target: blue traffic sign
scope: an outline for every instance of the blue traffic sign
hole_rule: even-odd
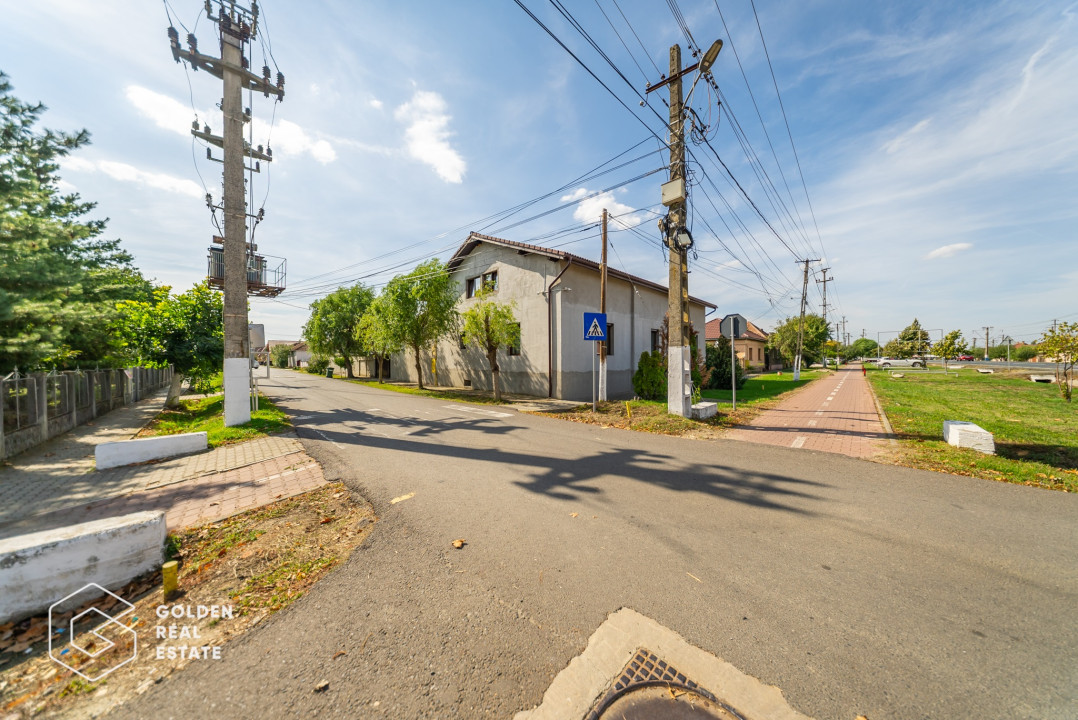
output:
[[[601,341],[605,342],[607,339],[607,322],[605,313],[593,313],[585,312],[583,315],[584,340],[593,341]]]

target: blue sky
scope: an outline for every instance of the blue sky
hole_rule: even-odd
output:
[[[728,112],[720,111],[708,86],[699,84],[692,100],[712,147],[776,232],[772,233],[728,178],[707,145],[692,145],[692,226],[699,253],[691,262],[690,291],[769,329],[797,311],[800,280],[796,258],[827,258],[831,320],[845,316],[851,336],[901,329],[915,316],[928,328],[993,334],[1033,340],[1053,318],[1078,320],[1078,4],[1063,2],[881,2],[756,0],[756,8],[800,162],[796,165],[750,1],[677,0],[691,36],[705,48],[717,37],[726,43],[713,71]],[[630,83],[624,81],[546,0],[523,1],[629,108],[622,106],[513,2],[293,3],[268,0],[262,5],[266,46],[256,42],[252,65],[258,69],[267,50],[286,77],[285,102],[254,99],[254,144],[272,143],[276,162],[254,181],[255,209],[265,200],[266,219],[255,232],[261,252],[287,258],[289,290],[276,301],[252,300],[251,318],[275,338],[298,338],[310,299],[338,284],[361,280],[376,287],[431,254],[447,257],[471,229],[599,257],[598,214],[604,206],[621,217],[612,234],[612,265],[665,284],[666,272],[655,223],[660,183],[666,179],[662,91],[643,108],[636,93],[668,67],[668,46],[687,42],[667,3],[605,0],[564,4]],[[19,3],[0,0],[0,68],[11,76],[18,97],[45,102],[47,127],[90,130],[94,143],[63,165],[62,179],[110,219],[107,235],[121,237],[146,275],[183,290],[203,277],[212,226],[202,195],[220,196],[220,168],[187,133],[194,116],[220,133],[220,81],[172,62],[163,3],[110,0]],[[195,0],[170,0],[174,22],[195,29],[203,52],[217,54],[213,31]],[[500,222],[483,219],[554,190],[552,196]],[[767,175],[757,175],[735,135],[732,114]],[[624,152],[611,166],[638,159],[599,178],[570,182]],[[654,170],[660,171],[589,200],[594,193]],[[819,311],[821,286],[811,281],[810,306]]]

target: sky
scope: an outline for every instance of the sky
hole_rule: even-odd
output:
[[[516,0],[292,3],[265,0],[251,65],[285,73],[284,101],[253,97],[252,140],[273,147],[275,161],[253,178],[251,212],[266,209],[253,237],[262,253],[287,259],[287,289],[276,300],[251,299],[251,321],[264,324],[270,339],[298,339],[311,301],[339,286],[362,282],[377,289],[430,256],[448,258],[472,230],[599,259],[599,214],[612,212],[610,265],[664,284],[668,273],[658,231],[660,185],[668,179],[666,90],[643,92],[669,70],[670,45],[707,47],[717,38],[725,43],[712,72],[718,92],[701,80],[690,97],[698,131],[690,145],[690,292],[719,306],[714,318],[736,311],[768,330],[799,311],[802,260],[810,258],[809,311],[820,312],[825,267],[829,321],[846,319],[846,333],[886,341],[916,317],[935,336],[957,328],[970,336],[1035,340],[1053,319],[1078,321],[1078,2],[861,2],[857,0],[601,0],[556,3]],[[119,237],[145,275],[180,292],[204,278],[213,225],[204,195],[221,202],[220,167],[188,132],[194,119],[220,134],[220,80],[173,62],[165,29],[196,33],[202,53],[219,54],[214,27],[196,0],[38,0],[32,3],[0,0],[0,64],[19,98],[48,105],[43,127],[91,131],[92,143],[63,162],[61,187],[98,204],[93,217],[109,218],[106,237]]]

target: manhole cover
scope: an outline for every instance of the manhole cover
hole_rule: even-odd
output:
[[[637,651],[619,676],[586,716],[586,720],[743,720],[742,716],[721,702],[708,691],[648,650],[642,648]]]

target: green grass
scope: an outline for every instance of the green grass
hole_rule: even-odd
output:
[[[466,392],[450,390],[436,390],[428,388],[422,390],[413,385],[406,385],[395,383],[383,383],[376,380],[336,378],[374,388],[396,392],[459,402],[482,404],[503,404],[495,402],[490,394],[485,392]]]
[[[869,378],[901,444],[897,459],[903,464],[971,476],[1078,492],[1078,405],[1063,400],[1056,385],[1029,382],[1028,372],[1009,376],[998,373],[991,375],[959,371],[958,375],[906,373],[902,379],[883,372],[869,372]],[[941,438],[944,420],[961,420],[975,423],[994,435],[997,455],[992,456],[950,446]]]
[[[209,448],[248,440],[287,430],[292,426],[286,414],[277,408],[269,399],[259,395],[259,410],[253,411],[251,422],[239,426],[225,427],[223,420],[223,395],[199,399],[181,400],[180,409],[164,409],[149,426],[145,435],[165,435],[207,431]]]
[[[770,373],[747,379],[743,388],[737,390],[737,403],[753,404],[772,399],[779,395],[802,386],[826,373],[822,370],[812,370],[803,372],[800,380],[794,381],[792,371],[783,371],[781,375],[776,373]],[[730,389],[706,389],[701,392],[703,398],[729,403],[733,397]]]

